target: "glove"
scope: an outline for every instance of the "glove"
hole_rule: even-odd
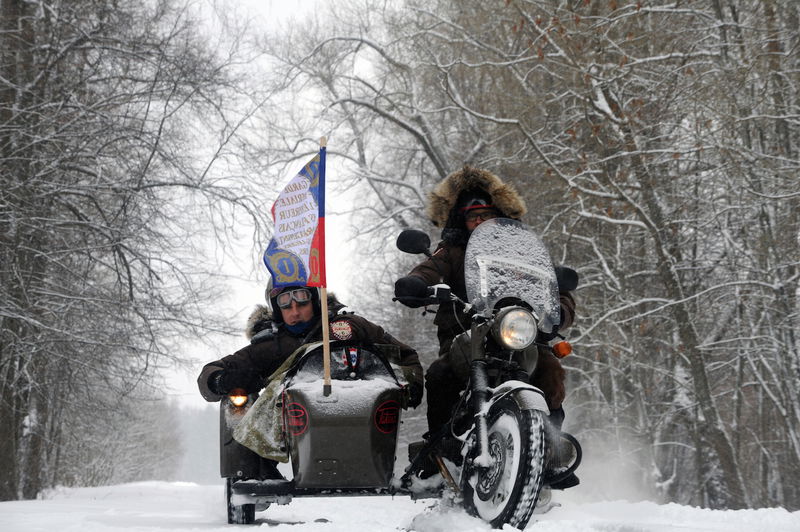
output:
[[[412,382],[406,387],[407,399],[405,407],[415,408],[421,404],[422,399],[424,391],[423,385],[417,382]]]
[[[211,391],[218,395],[225,395],[237,388],[242,388],[248,393],[252,393],[260,390],[263,386],[262,380],[255,371],[251,370],[237,369],[227,369],[213,373],[209,378],[208,386]]]
[[[410,275],[398,279],[395,284],[395,295],[404,305],[414,308],[424,306],[424,302],[411,302],[403,301],[403,298],[426,298],[428,295],[428,285],[421,277]]]

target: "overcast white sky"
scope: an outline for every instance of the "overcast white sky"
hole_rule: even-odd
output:
[[[267,25],[278,22],[284,23],[294,19],[295,20],[301,19],[313,9],[319,2],[319,0],[229,0],[227,1],[240,4],[242,8],[250,12],[255,16],[263,16]]]
[[[230,243],[234,249],[233,256],[226,256],[221,273],[238,278],[229,282],[227,300],[217,302],[217,307],[224,315],[233,319],[235,324],[241,323],[243,329],[247,318],[257,304],[264,304],[264,288],[269,277],[266,268],[258,257],[253,254],[251,234],[240,234],[240,241]],[[195,361],[189,368],[175,369],[168,377],[168,385],[172,390],[171,395],[177,397],[185,405],[201,407],[207,404],[199,395],[195,380],[203,364],[229,354],[247,344],[243,334],[235,337],[219,336],[210,339],[215,344],[210,347],[200,343],[186,343],[187,356]],[[207,0],[218,10],[230,5],[251,23],[251,28],[257,31],[261,26],[266,31],[275,27],[301,21],[321,2],[313,0]],[[346,296],[348,289],[348,270],[353,267],[348,263],[342,240],[349,232],[347,217],[334,215],[336,198],[329,194],[326,213],[327,273],[328,286],[339,294]],[[285,176],[270,176],[285,185],[303,165],[299,163],[296,169],[289,171]],[[336,180],[336,162],[328,160],[328,180]],[[268,244],[264,241],[263,248]],[[215,254],[221,256],[221,251]]]

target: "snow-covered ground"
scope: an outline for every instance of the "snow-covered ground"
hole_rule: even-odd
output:
[[[419,532],[487,532],[490,527],[459,510],[440,505],[433,500],[414,502],[405,497],[299,498],[285,506],[273,506],[257,515],[255,526],[226,525],[222,484],[216,486],[152,481],[106,487],[56,490],[44,500],[0,503],[0,532],[138,531],[145,532],[198,530],[209,532],[220,530],[251,529],[256,526],[269,531],[313,532],[374,532],[412,530]],[[712,511],[670,504],[661,506],[650,502],[581,502],[567,492],[553,498],[562,505],[542,515],[535,515],[527,529],[536,531],[605,532],[723,531],[728,532],[800,532],[800,512],[791,513],[783,509],[769,509],[734,511]]]

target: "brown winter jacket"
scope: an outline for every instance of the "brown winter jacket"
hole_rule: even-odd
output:
[[[262,340],[250,344],[232,354],[207,364],[203,367],[197,381],[201,395],[209,402],[218,401],[222,398],[209,388],[209,379],[217,372],[224,369],[249,369],[255,372],[261,380],[265,380],[302,344],[304,336],[294,336],[281,324],[275,333]],[[348,330],[334,325],[345,321],[350,324],[354,339],[365,344],[393,344],[399,348],[400,356],[399,364],[402,368],[410,384],[423,385],[423,372],[416,351],[393,337],[379,326],[355,314],[345,313],[330,316],[331,340],[338,339],[332,330]],[[247,336],[252,339],[259,328],[269,321],[269,314],[266,307],[258,306],[248,320]],[[318,341],[323,337],[318,323],[308,339],[309,342]],[[329,300],[329,306],[334,307]]]

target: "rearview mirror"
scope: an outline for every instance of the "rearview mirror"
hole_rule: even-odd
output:
[[[429,255],[430,239],[428,235],[422,231],[414,229],[404,229],[399,235],[396,242],[397,248],[405,253],[416,254],[425,253],[423,254]]]
[[[564,266],[556,266],[555,271],[559,290],[574,291],[577,287],[579,283],[579,275],[574,269]]]

